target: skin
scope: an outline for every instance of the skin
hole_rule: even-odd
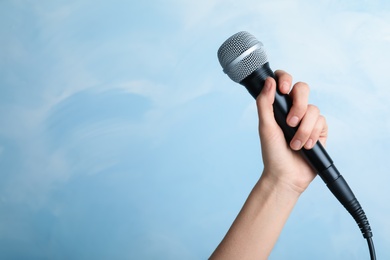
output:
[[[259,132],[264,168],[263,172],[247,199],[243,207],[224,238],[210,257],[211,260],[222,259],[226,260],[233,259],[267,259],[271,252],[293,208],[300,196],[316,176],[314,172],[297,151],[304,147],[310,150],[318,140],[325,146],[328,130],[326,121],[317,107],[308,104],[309,88],[306,83],[299,82],[292,86],[292,76],[285,72],[278,69],[275,73],[280,91],[285,94],[289,94],[292,99],[292,107],[286,119],[289,126],[296,126],[300,124],[298,129],[290,144],[287,144],[282,131],[275,121],[272,106],[277,86],[274,79],[269,78],[265,81],[264,88],[256,100],[259,119]]]

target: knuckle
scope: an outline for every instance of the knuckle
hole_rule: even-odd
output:
[[[300,117],[304,117],[303,116],[306,112],[308,108],[308,105],[307,104],[299,103],[297,104],[295,104],[294,110],[295,114],[299,115]]]
[[[326,118],[322,115],[320,115],[319,117],[319,121],[320,119],[326,127],[327,126],[327,122]]]
[[[310,89],[309,85],[305,82],[300,81],[295,84],[298,88],[299,88],[304,90],[308,92],[310,91]]]
[[[297,132],[297,134],[300,138],[301,136],[301,139],[305,139],[309,137],[311,135],[312,131],[310,129],[306,128],[300,127]]]
[[[279,77],[285,77],[291,79],[292,77],[290,74],[283,70],[276,70],[275,73],[276,76]]]
[[[323,115],[319,115],[318,120],[319,124],[324,127],[328,126],[327,125],[326,119]]]
[[[320,115],[317,121],[317,122],[314,127],[312,134],[313,137],[317,138],[322,135],[322,134],[327,132],[327,126],[325,118],[321,115]]]
[[[319,135],[322,131],[324,128],[323,124],[319,123],[317,124],[316,124],[313,130],[313,131],[317,136],[317,134]]]
[[[325,117],[324,116],[320,116],[321,121],[323,122],[322,125],[321,133],[327,133],[328,131],[328,125]]]
[[[320,115],[320,110],[317,106],[310,104],[307,106],[308,111],[309,109],[313,114],[317,114]]]

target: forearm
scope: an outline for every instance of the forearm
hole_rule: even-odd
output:
[[[264,172],[262,176],[253,189],[239,214],[232,225],[225,237],[210,258],[211,259],[267,259],[278,238],[287,219],[300,195],[297,191],[292,188],[287,184],[269,176],[272,176]]]

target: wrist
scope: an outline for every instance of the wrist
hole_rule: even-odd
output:
[[[283,174],[273,173],[265,169],[264,170],[260,178],[259,184],[260,183],[262,183],[268,189],[272,190],[277,193],[277,194],[286,196],[288,198],[294,199],[298,199],[301,194],[305,191],[308,185],[309,184],[304,184],[300,183],[298,184],[288,178],[284,178]]]

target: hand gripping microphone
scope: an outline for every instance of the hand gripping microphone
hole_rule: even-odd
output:
[[[218,51],[218,58],[223,70],[232,80],[245,86],[249,93],[256,99],[260,93],[267,77],[276,77],[270,68],[268,60],[262,43],[253,36],[247,32],[238,32],[226,40],[220,47]],[[319,141],[312,149],[307,149],[303,148],[299,151],[309,164],[318,174],[326,184],[329,189],[353,217],[357,223],[364,237],[367,241],[369,246],[371,259],[376,259],[372,238],[372,234],[370,226],[366,216],[363,210],[355,196],[345,180],[340,174],[330,157]],[[292,102],[289,96],[281,93],[277,87],[277,90],[273,107],[276,121],[282,130],[286,140],[289,144],[297,130],[297,127],[290,127],[286,121],[287,115],[292,105]]]

